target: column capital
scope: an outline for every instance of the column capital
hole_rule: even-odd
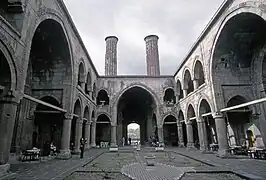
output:
[[[206,120],[201,116],[197,118],[197,123],[205,123]]]
[[[73,119],[73,115],[69,113],[66,113],[64,116],[65,120],[72,120]]]
[[[220,112],[215,112],[213,115],[214,120],[215,119],[220,118],[224,118],[224,114]]]
[[[111,127],[117,127],[117,124],[111,124]]]
[[[186,121],[186,125],[192,125],[192,121],[191,120],[187,120],[189,121]]]

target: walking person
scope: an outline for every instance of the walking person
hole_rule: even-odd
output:
[[[124,148],[125,144],[125,137],[122,137],[122,145]]]
[[[80,151],[81,151],[80,156],[81,160],[83,158],[84,152],[85,141],[82,137],[80,140]]]
[[[129,145],[131,145],[131,138],[129,136]]]

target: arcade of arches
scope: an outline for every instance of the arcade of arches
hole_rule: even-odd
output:
[[[51,19],[44,20],[37,27],[29,44],[29,48],[22,51],[28,54],[28,58],[24,57],[22,63],[14,62],[7,47],[0,42],[0,165],[7,164],[10,151],[30,149],[34,147],[44,148],[45,144],[52,142],[58,147],[60,158],[70,158],[70,149],[74,153],[80,153],[80,137],[87,140],[86,149],[97,146],[101,146],[101,142],[107,142],[108,146],[121,146],[124,136],[126,145],[130,136],[127,128],[130,123],[137,123],[140,129],[139,140],[142,145],[147,145],[151,136],[155,137],[160,143],[169,146],[196,148],[203,151],[209,150],[212,145],[218,145],[220,154],[225,154],[229,146],[241,145],[246,144],[250,147],[264,147],[266,127],[265,119],[266,109],[264,104],[238,108],[233,110],[221,111],[224,109],[265,97],[266,75],[265,41],[266,23],[260,16],[250,13],[239,13],[223,23],[212,48],[211,63],[200,57],[194,58],[194,62],[190,63],[192,67],[182,68],[182,72],[176,77],[152,77],[144,78],[144,87],[134,86],[125,90],[129,84],[134,84],[138,76],[119,82],[118,77],[111,77],[97,76],[86,60],[81,58],[77,60],[73,58],[71,52],[76,52],[69,43],[66,31],[61,24]],[[26,69],[22,77],[17,77],[22,69]],[[108,88],[106,84],[111,87],[116,84],[117,87]],[[23,57],[21,54],[16,54],[17,57]],[[25,64],[23,68],[15,69]],[[20,95],[23,91],[24,95]]]

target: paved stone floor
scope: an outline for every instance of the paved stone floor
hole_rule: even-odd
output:
[[[174,151],[180,154],[188,156],[216,166],[225,169],[232,170],[236,172],[253,178],[254,179],[261,177],[261,179],[266,179],[266,160],[261,160],[251,159],[247,157],[240,158],[224,159],[219,158],[214,154],[204,154],[199,151],[195,150],[188,150],[180,148],[169,148],[168,150]]]
[[[96,149],[92,149],[87,152],[85,152],[84,157],[83,159],[80,159],[78,155],[74,155],[71,159],[67,160],[62,160],[54,159],[50,161],[42,162],[34,162],[28,163],[26,162],[14,164],[11,164],[11,172],[15,173],[15,179],[18,180],[53,180],[62,179],[70,173],[79,167],[92,160],[96,157],[103,153],[103,152],[107,150]]]
[[[88,179],[92,180],[105,179],[109,178],[119,180],[126,180],[130,178],[120,173],[122,168],[131,165],[139,170],[139,166],[135,166],[136,164],[140,164],[145,167],[143,171],[142,177],[147,176],[147,171],[151,172],[155,168],[147,168],[145,165],[145,156],[154,155],[155,157],[155,163],[163,165],[162,169],[153,172],[161,172],[170,175],[165,166],[175,166],[179,170],[187,173],[183,174],[181,180],[197,180],[201,178],[208,180],[214,179],[221,180],[225,179],[240,180],[241,178],[233,174],[227,172],[231,171],[251,177],[251,179],[266,179],[266,161],[261,160],[243,159],[221,159],[212,154],[204,154],[198,151],[175,148],[167,148],[165,152],[155,152],[153,148],[143,148],[138,152],[128,148],[123,148],[117,153],[111,153],[106,150],[98,149],[92,149],[88,152],[85,153],[85,159],[80,160],[78,156],[74,156],[69,160],[53,160],[45,162],[24,163],[12,164],[11,167],[12,172],[16,173],[16,179],[19,180],[54,180],[60,179],[69,180],[83,180]],[[132,173],[132,168],[128,170]],[[161,180],[166,178],[157,178]]]

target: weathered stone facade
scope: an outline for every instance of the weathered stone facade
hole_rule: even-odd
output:
[[[147,72],[149,76],[116,76],[116,49],[111,49],[108,55],[108,76],[99,76],[62,0],[39,1],[17,0],[0,1],[0,74],[0,168],[7,169],[9,152],[15,149],[25,150],[34,146],[42,147],[46,141],[53,141],[59,146],[60,152],[59,158],[70,158],[70,143],[74,142],[74,151],[79,152],[79,140],[82,136],[88,140],[86,147],[95,146],[99,140],[97,126],[107,131],[111,146],[118,146],[125,125],[136,120],[145,127],[142,137],[150,136],[156,126],[156,133],[161,143],[169,136],[169,129],[164,131],[165,126],[176,127],[175,138],[179,146],[197,147],[204,151],[208,149],[211,144],[219,144],[219,155],[226,155],[227,146],[239,145],[246,141],[251,146],[263,147],[266,142],[266,108],[264,103],[236,109],[232,112],[224,112],[224,108],[236,105],[265,97],[265,75],[264,70],[265,64],[265,12],[266,2],[257,0],[227,0],[220,8],[192,48],[173,76],[160,76],[158,48],[153,51],[147,47],[154,60],[147,60]],[[135,106],[128,100],[141,103],[139,113],[146,107],[144,117],[135,116],[136,112],[128,112],[126,106],[130,107]]]

